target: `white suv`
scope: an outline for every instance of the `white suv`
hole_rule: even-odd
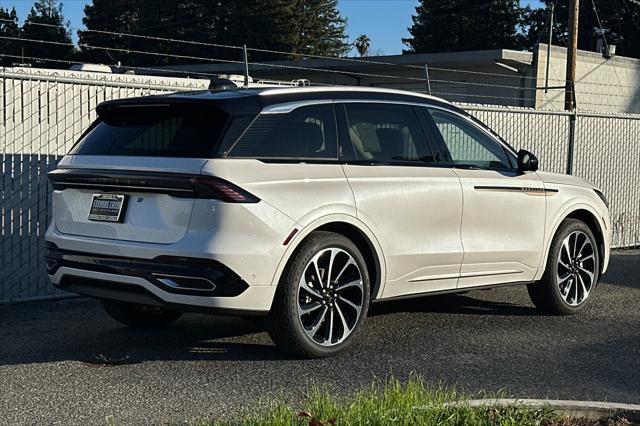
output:
[[[130,326],[156,326],[170,324],[186,311],[265,315],[272,338],[280,348],[301,356],[321,357],[335,354],[349,346],[365,319],[370,302],[435,293],[458,292],[507,284],[526,284],[534,304],[548,314],[571,314],[583,309],[608,265],[611,225],[605,196],[590,184],[576,177],[537,172],[537,159],[528,151],[517,152],[480,122],[444,100],[408,92],[356,87],[352,88],[274,88],[195,92],[104,102],[97,107],[98,118],[49,176],[53,187],[53,221],[47,233],[47,267],[51,282],[59,288],[101,299],[109,315]]]

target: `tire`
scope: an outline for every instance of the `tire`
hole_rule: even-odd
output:
[[[534,305],[543,313],[555,315],[571,315],[583,310],[595,291],[600,274],[600,261],[597,242],[591,230],[584,222],[574,219],[567,219],[560,226],[551,244],[544,274],[540,281],[527,286],[529,294]]]
[[[331,232],[320,231],[311,233],[295,251],[282,275],[267,322],[269,334],[279,350],[298,357],[311,358],[320,358],[336,355],[349,347],[360,329],[367,314],[370,298],[370,283],[365,260],[361,253],[354,243],[343,235]],[[328,265],[333,257],[333,265]]]
[[[151,328],[168,326],[177,320],[183,313],[167,310],[162,308],[150,306],[134,304],[120,301],[110,300],[101,300],[103,307],[110,316],[117,321],[125,325],[130,327]]]

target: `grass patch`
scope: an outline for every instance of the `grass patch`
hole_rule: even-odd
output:
[[[326,388],[312,387],[300,408],[293,408],[277,401],[264,409],[241,418],[210,422],[203,422],[198,424],[215,426],[222,425],[302,425],[306,426],[351,425],[503,425],[523,426],[536,425],[564,424],[563,420],[550,408],[536,408],[518,405],[506,407],[470,407],[464,404],[465,396],[455,390],[429,386],[420,378],[413,376],[405,384],[393,378],[383,383],[376,383],[348,398],[339,398],[332,395]]]

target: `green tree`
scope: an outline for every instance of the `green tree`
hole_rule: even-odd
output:
[[[413,17],[413,24],[409,29],[411,37],[402,40],[409,48],[404,53],[420,53],[511,48],[519,48],[518,32],[521,14],[521,10],[518,0],[490,0],[486,1],[464,0],[451,0],[447,1],[431,0],[420,0],[420,4],[416,8],[416,13]]]
[[[26,40],[21,43],[26,57],[44,58],[35,62],[39,65],[52,68],[67,68],[69,64],[55,60],[66,61],[71,60],[75,52],[68,28],[68,23],[65,23],[62,12],[62,4],[55,0],[38,0],[34,4],[21,29],[21,37]],[[33,40],[44,40],[61,44],[40,43],[25,41],[28,39]],[[24,60],[33,64],[33,60]]]
[[[16,38],[20,38],[20,29],[18,25],[18,18],[14,7],[11,11],[7,9],[0,7],[0,36]],[[20,59],[15,57],[20,55],[20,46],[18,41],[14,40],[1,39],[2,41],[2,52],[0,52],[11,56],[4,56],[0,57],[0,65],[5,66],[20,62]]]
[[[87,30],[78,32],[83,61],[114,63],[119,61],[128,66],[149,66],[192,63],[217,63],[215,59],[242,61],[242,51],[238,49],[210,46],[205,44],[239,46],[246,45],[250,48],[308,54],[337,55],[346,53],[349,47],[346,42],[345,21],[339,14],[336,0],[178,0],[171,2],[160,0],[93,0],[92,4],[85,6],[85,16],[83,20]],[[179,40],[188,40],[204,44],[193,44],[136,38],[104,33],[105,31]],[[257,61],[289,58],[285,55],[264,52],[250,51],[250,60]],[[155,55],[132,52],[133,50],[159,52]],[[211,58],[207,61],[196,60],[192,57]]]
[[[363,57],[367,55],[369,51],[370,45],[370,40],[368,36],[364,34],[361,35],[357,37],[357,38],[353,44],[356,49],[361,57]]]
[[[141,29],[145,15],[153,14],[155,19],[149,21],[149,25],[160,25],[161,21],[155,12],[155,4],[145,9],[141,0],[93,0],[93,2],[85,5],[83,23],[88,30],[104,31],[104,33],[89,31],[78,31],[78,39],[80,51],[79,55],[82,61],[87,62],[114,64],[119,61],[135,65],[146,60],[133,53],[126,53],[132,50],[154,50],[156,44],[138,39],[111,34],[105,32],[145,34]]]
[[[292,14],[289,18],[294,26],[294,39],[290,50],[295,53],[334,56],[344,56],[350,49],[346,34],[346,19],[341,16],[337,7],[337,0],[291,0],[293,5],[289,10]]]
[[[111,63],[120,62],[128,66],[151,66],[202,62],[188,57],[224,59],[237,61],[242,59],[242,51],[238,49],[210,46],[206,44],[241,46],[246,43],[249,47],[277,49],[287,47],[282,44],[290,35],[285,32],[284,20],[278,20],[276,14],[283,0],[246,0],[241,2],[230,0],[209,1],[205,0],[178,0],[171,2],[160,0],[95,0],[85,7],[85,16],[82,20],[88,30],[78,32],[82,58],[86,61]],[[123,36],[118,33],[133,34],[150,38]],[[177,40],[172,42],[152,39],[156,37]],[[262,59],[265,55],[255,54],[255,58]],[[182,43],[178,40],[188,40],[195,43]],[[155,52],[160,54],[146,54],[141,52]]]
[[[640,59],[640,5],[631,1],[594,0],[593,4],[588,0],[580,3],[578,43],[578,49],[595,51],[600,36],[600,25],[601,23],[607,43],[614,43],[618,45],[616,54]],[[538,41],[547,42],[548,38],[548,29],[546,25],[553,0],[542,0],[546,7],[539,9],[526,9],[524,20],[527,24],[523,32],[525,48],[533,49]],[[553,35],[554,44],[566,46],[567,40],[568,6],[567,2],[556,2]]]
[[[291,52],[297,39],[294,11],[294,6],[291,0],[247,0],[240,2],[230,0],[218,17],[218,21],[213,24],[214,32],[210,35],[212,42],[235,46],[245,45],[249,48],[267,50]],[[257,61],[278,59],[282,60],[288,58],[284,55],[265,52],[249,51],[250,60]],[[218,50],[212,53],[213,57],[219,57],[237,59],[241,58],[241,52],[231,49]]]

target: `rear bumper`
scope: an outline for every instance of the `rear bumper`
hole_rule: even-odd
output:
[[[45,257],[50,281],[60,289],[88,296],[163,307],[181,311],[190,311],[247,314],[266,314],[270,309],[275,290],[274,286],[249,286],[232,271],[220,263],[199,259],[163,257],[150,260],[86,254],[50,247]]]

